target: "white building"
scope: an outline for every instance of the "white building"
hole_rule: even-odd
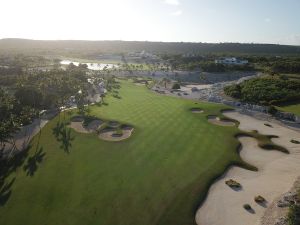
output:
[[[248,64],[248,60],[241,60],[234,57],[230,58],[223,58],[215,60],[215,63],[218,64],[234,65],[243,65]]]

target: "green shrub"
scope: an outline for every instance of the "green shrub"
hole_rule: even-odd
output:
[[[263,199],[263,197],[259,195],[254,198],[255,202],[260,203],[264,203],[266,201],[264,197]]]
[[[225,87],[224,90],[225,94],[234,98],[238,98],[242,101],[257,104],[267,105],[295,100],[300,98],[300,81],[290,80],[284,80],[274,77],[269,76],[269,77],[256,78],[245,81],[238,85],[233,85]],[[269,109],[270,113],[276,113],[276,109],[272,107]]]
[[[271,127],[273,126],[267,123],[264,123],[265,126]]]
[[[289,142],[296,144],[300,144],[300,141],[298,141],[293,139]]]
[[[249,204],[245,204],[244,203],[243,208],[248,211],[252,209],[252,208]]]
[[[276,109],[277,108],[273,106],[269,106],[268,109],[268,113],[272,115],[274,115],[279,111]]]
[[[236,181],[232,179],[225,181],[226,185],[227,185],[232,188],[241,188],[241,184]]]
[[[300,223],[300,206],[298,205],[291,205],[289,209],[288,215],[287,217],[288,221],[288,225],[299,225]]]
[[[176,83],[172,86],[172,89],[176,90],[174,89],[180,89],[180,84],[178,83]]]
[[[241,87],[238,85],[230,85],[232,86],[228,86],[224,88],[224,90],[225,94],[234,98],[238,98],[237,99],[241,98]]]

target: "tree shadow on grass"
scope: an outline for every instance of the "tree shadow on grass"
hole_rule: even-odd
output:
[[[25,149],[21,151],[17,151],[14,155],[11,155],[11,157],[5,158],[0,158],[0,206],[1,206],[5,205],[10,197],[12,192],[11,189],[15,181],[15,177],[11,180],[7,182],[7,180],[9,180],[9,176],[13,173],[25,163],[27,158],[27,163],[28,161],[28,154],[29,148],[30,150],[32,146],[29,144]],[[35,155],[39,162],[44,157],[41,150],[37,151],[37,149]],[[40,139],[41,134],[41,130],[38,137],[38,144]],[[39,143],[36,147],[38,148]]]
[[[58,141],[59,138],[61,133],[63,128],[64,128],[64,123],[58,121],[56,125],[52,130],[53,134]]]
[[[64,150],[65,152],[69,154],[70,153],[70,149],[72,146],[72,140],[73,142],[75,138],[71,136],[71,129],[70,129],[66,127],[66,123],[62,122],[57,122],[56,126],[53,129],[53,133],[56,138],[57,141],[61,142],[61,144],[60,148]]]
[[[72,146],[72,140],[73,142],[75,138],[71,136],[71,130],[66,128],[65,126],[61,133],[60,138],[57,140],[61,142],[61,146],[60,146],[66,153],[70,153],[70,149]]]
[[[26,163],[23,168],[26,173],[27,176],[34,176],[34,175],[38,168],[39,164],[41,164],[46,154],[47,153],[43,152],[43,147],[38,147],[37,145],[36,153],[35,151],[34,155],[28,158]]]
[[[1,206],[5,205],[8,200],[10,197],[12,192],[11,189],[12,186],[15,181],[15,178],[13,178],[10,182],[6,183],[5,184],[4,180],[0,181],[0,206]]]
[[[38,168],[38,164],[41,164],[46,154],[47,153],[43,152],[43,147],[40,147],[40,141],[41,133],[40,131],[38,138],[38,140],[35,151],[33,156],[31,156],[27,159],[26,163],[23,167],[24,171],[26,171],[26,175],[29,176],[33,176],[37,170]]]

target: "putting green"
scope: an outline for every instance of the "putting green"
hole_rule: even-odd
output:
[[[145,87],[136,85],[122,80],[120,92],[121,99],[106,97],[107,106],[91,106],[91,114],[104,119],[114,120],[134,126],[133,135],[127,140],[113,143],[101,140],[94,134],[84,134],[71,131],[69,142],[63,142],[56,139],[53,133],[53,129],[58,121],[58,117],[47,124],[43,129],[41,135],[34,138],[29,153],[29,157],[38,152],[34,159],[40,159],[32,166],[28,165],[28,160],[6,179],[6,183],[15,177],[15,181],[11,186],[11,193],[7,201],[1,201],[0,210],[0,224],[11,225],[85,225],[100,224],[115,225],[120,224],[124,225],[185,224],[194,224],[195,211],[205,196],[209,184],[224,171],[227,166],[232,163],[242,163],[236,151],[239,142],[233,137],[238,130],[236,127],[225,127],[210,124],[207,120],[207,115],[220,115],[220,110],[226,106],[207,103],[197,103],[193,101],[159,95],[150,91]],[[190,109],[194,107],[203,109],[204,113],[198,114],[192,113]],[[64,151],[63,145],[68,146],[68,152]],[[71,116],[66,113],[66,120]]]

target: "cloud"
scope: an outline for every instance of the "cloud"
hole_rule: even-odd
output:
[[[263,20],[267,23],[270,23],[271,21],[271,19],[270,18],[266,18]]]
[[[182,13],[182,10],[178,10],[171,13],[172,16],[178,16],[182,15],[183,11]]]
[[[177,6],[181,4],[180,3],[179,0],[164,0],[164,2],[165,4]]]

